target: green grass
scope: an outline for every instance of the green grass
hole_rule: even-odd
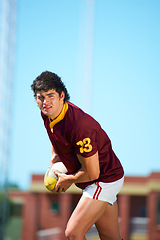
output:
[[[20,240],[21,238],[21,234],[22,218],[20,217],[10,217],[7,225],[6,234],[6,239],[11,240]]]

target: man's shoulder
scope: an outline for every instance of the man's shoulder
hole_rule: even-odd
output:
[[[82,128],[80,127],[86,126],[86,128],[88,124],[88,128],[89,127],[93,126],[92,127],[96,124],[100,125],[98,123],[93,117],[86,113],[80,108],[73,104],[69,102],[68,105],[69,106],[68,109],[68,116],[69,120],[74,122],[74,126],[78,127]]]
[[[68,101],[67,103],[68,103],[69,108],[78,109],[80,110],[80,108],[74,104]]]
[[[68,115],[69,119],[74,121],[75,123],[80,121],[83,117],[83,120],[87,115],[82,109],[75,105],[69,102],[68,103]]]

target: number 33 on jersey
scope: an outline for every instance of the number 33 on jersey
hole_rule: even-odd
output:
[[[80,152],[81,153],[88,152],[92,151],[91,139],[89,138],[84,138],[84,139],[77,142],[77,143],[75,144],[80,145],[80,150],[79,148]]]

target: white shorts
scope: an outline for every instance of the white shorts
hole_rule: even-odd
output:
[[[108,183],[101,182],[97,182],[91,185],[89,185],[83,190],[82,195],[82,196],[98,200],[105,201],[112,205],[117,199],[117,195],[120,191],[123,185],[124,179],[124,175],[122,178],[114,182]]]

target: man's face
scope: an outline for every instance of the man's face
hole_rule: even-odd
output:
[[[35,98],[36,98],[36,101],[39,107],[42,112],[53,120],[54,119],[59,115],[62,110],[64,102],[64,93],[62,90],[61,96],[53,89],[47,91],[38,91]]]

